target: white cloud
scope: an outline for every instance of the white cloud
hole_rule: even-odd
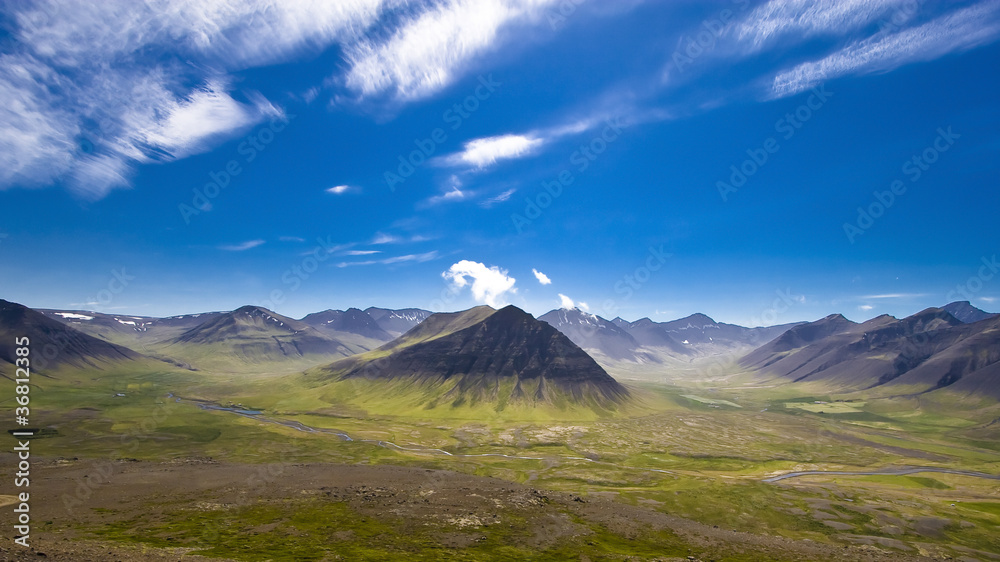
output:
[[[560,301],[560,307],[564,309],[571,309],[575,307],[573,300],[567,296],[560,293],[558,294]]]
[[[336,265],[341,268],[353,266],[376,265],[388,265],[405,262],[412,262],[423,263],[437,258],[439,254],[438,250],[419,254],[411,254],[386,258],[378,260],[371,260],[356,262],[342,262]],[[354,255],[349,252],[348,255]]]
[[[251,240],[237,244],[231,245],[225,245],[219,246],[219,249],[227,251],[245,251],[262,245],[266,242],[260,238],[255,240]]]
[[[294,236],[280,236],[278,241],[287,242],[296,242],[300,243],[305,242],[305,239],[300,237]]]
[[[464,192],[457,187],[452,187],[450,190],[440,195],[430,197],[426,202],[427,205],[435,205],[441,203],[464,200],[467,196],[467,192]]]
[[[381,233],[377,233],[371,242],[371,244],[384,244],[395,243],[401,241],[401,239],[395,236],[389,234]]]
[[[353,256],[371,255],[381,253],[381,251],[377,250],[351,250],[344,253],[344,255]]]
[[[861,299],[867,300],[874,299],[897,299],[916,298],[930,296],[926,293],[890,293],[886,294],[879,294],[862,296]]]
[[[817,2],[813,0],[772,0],[755,8],[745,19],[734,26],[733,33],[738,41],[743,45],[744,52],[752,53],[760,50],[783,35],[795,34],[801,39],[819,35],[840,34],[856,30],[881,18],[891,17],[893,21],[900,22],[906,13],[902,9],[908,0],[841,0],[826,2]]]
[[[348,47],[345,54],[349,67],[345,81],[348,87],[365,97],[386,93],[396,98],[410,100],[428,96],[452,83],[460,71],[465,69],[475,58],[498,46],[502,39],[510,39],[500,34],[502,28],[518,23],[538,23],[546,6],[555,4],[558,0],[442,0],[408,18],[388,39],[372,38],[362,40]]]
[[[310,103],[332,85],[341,85],[362,99],[380,95],[404,102],[434,94],[471,69],[478,60],[520,37],[523,29],[534,26],[550,33],[545,16],[562,0],[435,0],[417,4],[408,0],[257,1],[212,0],[64,2],[43,0],[0,5],[13,48],[0,59],[0,187],[49,185],[65,180],[73,189],[91,198],[103,197],[110,189],[128,186],[137,165],[182,158],[211,148],[280,113],[269,101],[251,91],[233,91],[230,75],[250,68],[286,62],[304,54],[313,55],[339,44],[347,64],[341,75],[321,87],[308,87],[298,98]],[[522,155],[538,147],[538,139],[473,143],[466,155],[475,167]]]
[[[627,101],[613,98],[613,101],[604,101],[598,109],[592,110],[589,115],[582,117],[576,116],[564,123],[523,133],[511,133],[473,139],[464,143],[463,150],[433,159],[434,164],[443,166],[465,168],[470,171],[480,171],[500,161],[534,156],[544,146],[564,137],[578,135],[588,131],[599,131],[605,142],[611,142],[620,135],[623,129],[640,123],[670,119],[672,115],[659,110],[636,110]]]
[[[302,40],[286,17],[292,10],[276,8],[264,19],[256,11],[263,7],[215,2],[179,2],[166,6],[110,0],[90,3],[39,2],[4,5],[4,18],[17,23],[10,29],[14,48],[0,60],[0,94],[6,100],[0,112],[0,186],[44,186],[62,180],[84,197],[98,199],[114,188],[127,186],[137,164],[178,159],[206,150],[223,138],[233,136],[262,120],[280,115],[280,111],[254,92],[244,92],[245,101],[236,101],[224,73],[230,62],[255,50],[254,45],[274,46]],[[256,31],[248,36],[241,33],[250,27]],[[243,58],[237,67],[241,68],[251,59]],[[317,13],[311,21],[323,20]],[[273,41],[261,41],[268,34]]]
[[[328,193],[335,194],[342,194],[352,190],[352,187],[348,185],[337,185],[324,190]]]
[[[551,284],[551,281],[549,277],[543,273],[533,268],[532,272],[540,284],[547,285]]]
[[[583,302],[577,302],[577,306],[582,310],[585,311],[589,311],[589,306],[587,303]]]
[[[155,109],[166,117],[159,119],[150,120],[145,116],[139,116],[134,122],[127,120],[126,125],[132,125],[132,143],[137,146],[146,144],[169,153],[171,157],[179,158],[205,150],[206,144],[216,137],[237,132],[256,123],[265,117],[277,117],[281,113],[269,103],[259,98],[257,107],[237,103],[226,91],[226,84],[212,80],[183,99],[162,99]]]
[[[860,305],[859,304],[858,309],[862,311],[869,311],[875,308],[874,307],[873,305],[869,305],[865,304],[867,305]]]
[[[496,204],[509,200],[512,195],[516,192],[516,188],[511,188],[499,194],[494,197],[487,199],[480,204],[482,207],[487,208],[491,207]]]
[[[543,139],[531,135],[507,134],[497,136],[475,139],[465,143],[462,151],[445,157],[444,161],[447,165],[458,166],[467,166],[480,169],[490,166],[501,160],[517,158],[530,155],[544,143]]]
[[[940,16],[920,26],[905,29],[892,33],[882,33],[851,43],[839,51],[820,60],[801,64],[774,77],[772,87],[774,96],[787,96],[810,88],[830,79],[853,73],[865,74],[890,70],[909,63],[932,60],[952,52],[963,51],[995,41],[1000,37],[1000,2],[986,2]]]
[[[984,302],[991,303],[991,304],[997,302],[999,299],[995,297],[987,297],[983,296],[985,297],[979,297],[979,301],[980,300]]]
[[[471,284],[471,292],[476,301],[496,308],[504,304],[504,297],[507,292],[516,293],[514,286],[516,279],[509,276],[507,271],[495,266],[488,267],[482,263],[467,260],[463,260],[454,264],[446,271],[442,273],[442,277],[451,282],[454,288],[461,289]]]
[[[65,2],[44,0],[0,5],[0,16],[8,23],[9,49],[0,59],[0,188],[45,186],[62,181],[89,199],[101,198],[114,188],[127,186],[137,165],[176,159],[207,150],[220,141],[281,113],[257,93],[230,91],[228,73],[288,60],[307,51],[316,53],[334,43],[355,44],[376,21],[403,4],[403,0],[351,0],[298,2],[210,0]]]

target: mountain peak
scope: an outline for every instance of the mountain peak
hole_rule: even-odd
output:
[[[675,321],[673,323],[687,322],[699,327],[710,324],[718,324],[715,320],[705,314],[699,313],[695,313]]]
[[[618,403],[630,394],[587,354],[557,329],[510,304],[496,311],[489,307],[478,307],[459,313],[435,314],[405,336],[373,352],[370,358],[364,355],[332,364],[325,370],[341,379],[360,377],[372,379],[414,379],[437,388],[450,388],[457,398],[484,399],[491,396],[501,402],[527,400],[532,403],[551,402],[557,393],[584,402],[595,401],[602,404]],[[510,396],[495,396],[500,388],[509,389]]]
[[[0,366],[4,363],[14,364],[16,359],[15,350],[15,339],[26,335],[34,345],[40,345],[44,342],[58,342],[58,351],[53,358],[46,357],[41,352],[37,357],[32,356],[32,368],[51,369],[60,365],[87,366],[96,367],[107,362],[134,360],[143,357],[131,349],[96,338],[21,304],[0,299]]]
[[[1000,314],[986,312],[974,306],[968,301],[957,301],[945,305],[942,309],[946,311],[963,323],[972,323],[991,318],[1000,316]]]

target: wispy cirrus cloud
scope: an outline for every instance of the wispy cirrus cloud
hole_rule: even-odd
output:
[[[789,70],[779,72],[773,79],[773,94],[778,97],[791,95],[815,86],[827,80],[850,74],[867,74],[890,70],[909,63],[933,60],[950,53],[963,51],[995,41],[1000,37],[1000,2],[985,2],[942,15],[919,26],[877,34],[851,43],[840,50],[819,60],[800,64]]]
[[[910,0],[848,0],[830,1],[800,0],[772,0],[755,8],[732,28],[732,34],[747,54],[760,51],[774,44],[779,40],[793,35],[796,41],[822,35],[837,35],[855,31],[877,21],[904,14],[901,9],[914,3]],[[902,21],[897,16],[895,21]]]
[[[466,66],[478,57],[496,48],[504,40],[501,30],[516,25],[536,25],[544,22],[545,9],[556,4],[558,0],[445,0],[433,3],[406,20],[386,39],[378,38],[364,39],[348,47],[345,54],[349,67],[344,80],[346,86],[364,97],[385,94],[403,100],[412,100],[428,96],[451,84]]]
[[[255,239],[236,244],[228,245],[221,245],[217,248],[227,251],[239,252],[249,250],[265,244],[265,240],[259,239]]]
[[[589,131],[600,130],[602,135],[606,135],[605,143],[617,138],[623,127],[634,125],[639,123],[666,119],[671,116],[657,109],[640,110],[626,105],[618,105],[610,109],[602,107],[582,117],[576,116],[552,126],[520,133],[509,133],[486,137],[475,138],[464,143],[462,150],[436,158],[432,161],[435,165],[454,168],[463,168],[468,172],[477,172],[485,170],[502,161],[519,159],[534,156],[540,152],[545,146],[563,138],[582,134]]]
[[[369,260],[353,262],[342,262],[337,264],[337,267],[343,268],[345,267],[375,265],[388,265],[409,262],[421,263],[433,260],[439,258],[439,253],[437,250],[418,254],[410,254],[392,257],[376,260]]]
[[[863,296],[859,298],[865,300],[878,299],[897,299],[918,298],[930,296],[928,293],[887,293],[883,294],[876,294]]]
[[[490,166],[502,160],[513,159],[529,155],[543,144],[546,140],[531,134],[506,134],[497,136],[474,139],[465,143],[463,150],[446,157],[442,160],[443,164],[450,166],[462,166],[480,169]]]
[[[486,199],[480,203],[480,207],[489,208],[496,204],[504,202],[510,199],[511,197],[517,190],[516,188],[510,188],[500,193],[493,197]]]
[[[234,90],[230,74],[249,68],[284,62],[340,44],[348,65],[335,81],[361,99],[383,95],[405,102],[428,96],[449,85],[475,61],[514,38],[501,32],[519,26],[538,26],[545,10],[557,0],[434,0],[420,5],[404,0],[342,0],[335,2],[302,2],[211,0],[136,3],[125,0],[73,3],[41,0],[0,5],[0,16],[10,23],[11,48],[0,56],[0,95],[6,101],[0,109],[0,189],[16,186],[35,187],[63,183],[88,199],[99,199],[115,188],[128,186],[137,166],[183,158],[209,149],[282,112],[257,92]],[[308,90],[310,100],[320,94],[315,87]]]
[[[180,159],[204,151],[262,121],[280,115],[281,111],[254,91],[234,92],[226,75],[230,71],[284,60],[307,49],[349,39],[376,20],[387,2],[377,0],[314,4],[271,2],[246,3],[223,0],[183,1],[161,6],[158,2],[136,3],[123,0],[72,4],[44,1],[3,4],[0,11],[11,26],[8,52],[0,56],[0,94],[7,100],[0,110],[0,189],[15,186],[39,187],[62,182],[87,199],[99,199],[115,188],[127,186],[137,165]]]

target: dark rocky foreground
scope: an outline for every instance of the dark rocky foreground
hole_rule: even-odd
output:
[[[183,459],[165,463],[113,461],[96,473],[94,461],[40,461],[35,469],[32,548],[27,551],[6,541],[0,548],[0,560],[113,561],[165,561],[210,559],[186,554],[193,549],[179,535],[177,548],[104,539],[94,531],[116,527],[141,538],[146,531],[131,526],[134,520],[153,527],[177,520],[177,509],[193,518],[205,513],[234,513],[248,506],[282,506],[293,502],[342,508],[363,525],[382,525],[392,521],[394,537],[421,533],[431,538],[436,552],[466,549],[494,533],[516,528],[511,545],[541,553],[568,543],[573,559],[590,560],[596,553],[594,528],[636,545],[652,534],[665,533],[672,538],[664,555],[600,556],[592,559],[627,560],[723,560],[727,559],[871,561],[878,560],[919,560],[867,546],[838,546],[723,530],[675,517],[645,506],[631,506],[607,499],[552,492],[495,479],[413,467],[313,464],[248,465],[220,463],[207,459]],[[296,541],[321,540],[328,549],[322,560],[343,559],[337,551],[363,539],[355,530],[331,530],[321,537],[298,535]],[[239,522],[248,537],[271,532],[281,521]],[[64,499],[80,493],[81,483],[94,478],[101,480],[89,486],[89,495],[69,513]],[[225,529],[205,528],[201,545],[214,543]],[[149,532],[162,542],[175,539],[161,532]],[[413,554],[418,556],[426,545],[414,547]]]

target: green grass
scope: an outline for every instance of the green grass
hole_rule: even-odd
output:
[[[953,488],[938,480],[928,477],[906,476],[882,475],[873,475],[855,477],[864,481],[891,485],[917,489],[928,488],[944,490]]]
[[[1000,518],[1000,503],[996,502],[967,502],[962,504],[962,507],[990,514],[999,518]]]
[[[225,557],[248,561],[314,561],[334,554],[345,560],[373,561],[405,559],[419,562],[444,560],[483,561],[522,560],[553,561],[577,558],[583,552],[593,560],[620,560],[624,554],[649,556],[678,555],[688,552],[688,547],[668,530],[647,530],[627,539],[609,531],[600,525],[573,518],[579,529],[579,535],[561,540],[548,547],[535,548],[514,546],[535,534],[529,521],[516,513],[500,512],[501,523],[465,530],[441,518],[417,522],[386,514],[376,517],[355,511],[344,502],[309,499],[262,503],[232,509],[204,511],[177,509],[162,517],[142,516],[87,530],[98,537],[159,547],[181,547],[193,549],[190,554]],[[440,539],[444,533],[468,534],[471,545],[463,547],[444,547]]]
[[[711,405],[724,405],[737,408],[742,408],[742,406],[733,402],[727,400],[707,398],[690,394],[683,394],[682,397],[698,402]]]
[[[772,485],[758,482],[767,475],[788,470],[863,470],[895,465],[940,465],[995,473],[1000,471],[997,427],[985,426],[972,414],[910,399],[872,399],[838,402],[839,395],[796,396],[786,389],[713,388],[705,383],[634,384],[637,405],[606,412],[557,401],[543,408],[470,400],[458,406],[442,402],[426,407],[442,393],[398,384],[386,386],[360,380],[319,386],[302,375],[184,371],[152,363],[141,368],[59,371],[38,380],[32,392],[33,419],[43,420],[49,435],[32,445],[39,456],[126,457],[155,460],[204,455],[234,462],[272,462],[278,455],[289,462],[378,463],[432,467],[529,483],[534,487],[580,493],[618,492],[623,502],[653,501],[659,510],[725,528],[829,542],[839,533],[812,517],[788,510],[812,510],[806,500],[829,497],[832,490],[884,506],[878,508],[908,521],[931,516],[972,522],[976,527],[947,527],[944,539],[921,537],[908,530],[902,539],[961,545],[1000,553],[1000,546],[989,534],[1000,521],[995,482],[941,475],[846,477]],[[107,530],[107,538],[170,546],[184,545],[245,560],[281,559],[282,551],[306,561],[345,549],[319,522],[295,518],[298,508],[358,534],[358,551],[343,551],[362,561],[403,557],[421,561],[445,554],[458,560],[496,560],[485,547],[434,551],[432,531],[412,530],[405,544],[376,538],[406,528],[390,517],[367,520],[374,536],[356,530],[343,506],[298,503],[249,506],[237,514],[253,521],[276,517],[283,524],[267,531],[253,530],[224,513],[175,510],[166,519],[132,521],[144,534],[125,525]],[[356,437],[415,443],[467,454],[495,453],[542,457],[546,460],[440,457],[402,453],[363,443],[346,443],[327,435],[309,434],[224,412],[208,411],[166,398],[169,391],[186,397],[254,405],[270,416],[345,431]],[[558,560],[585,550],[593,560],[679,547],[672,537],[649,533],[635,543],[591,523],[586,537],[542,552],[507,548],[512,530],[491,529],[486,542],[515,559]],[[852,504],[833,496],[846,511],[830,508],[861,533],[877,535],[870,516],[849,512]],[[196,523],[215,525],[220,544],[204,543]],[[888,451],[858,443],[857,439],[898,448]],[[743,408],[713,408],[706,402],[740,404]],[[565,460],[570,456],[590,456],[600,463]],[[947,461],[928,461],[920,452],[944,456]],[[242,541],[256,548],[228,548]],[[669,474],[646,472],[644,468],[673,471]]]

